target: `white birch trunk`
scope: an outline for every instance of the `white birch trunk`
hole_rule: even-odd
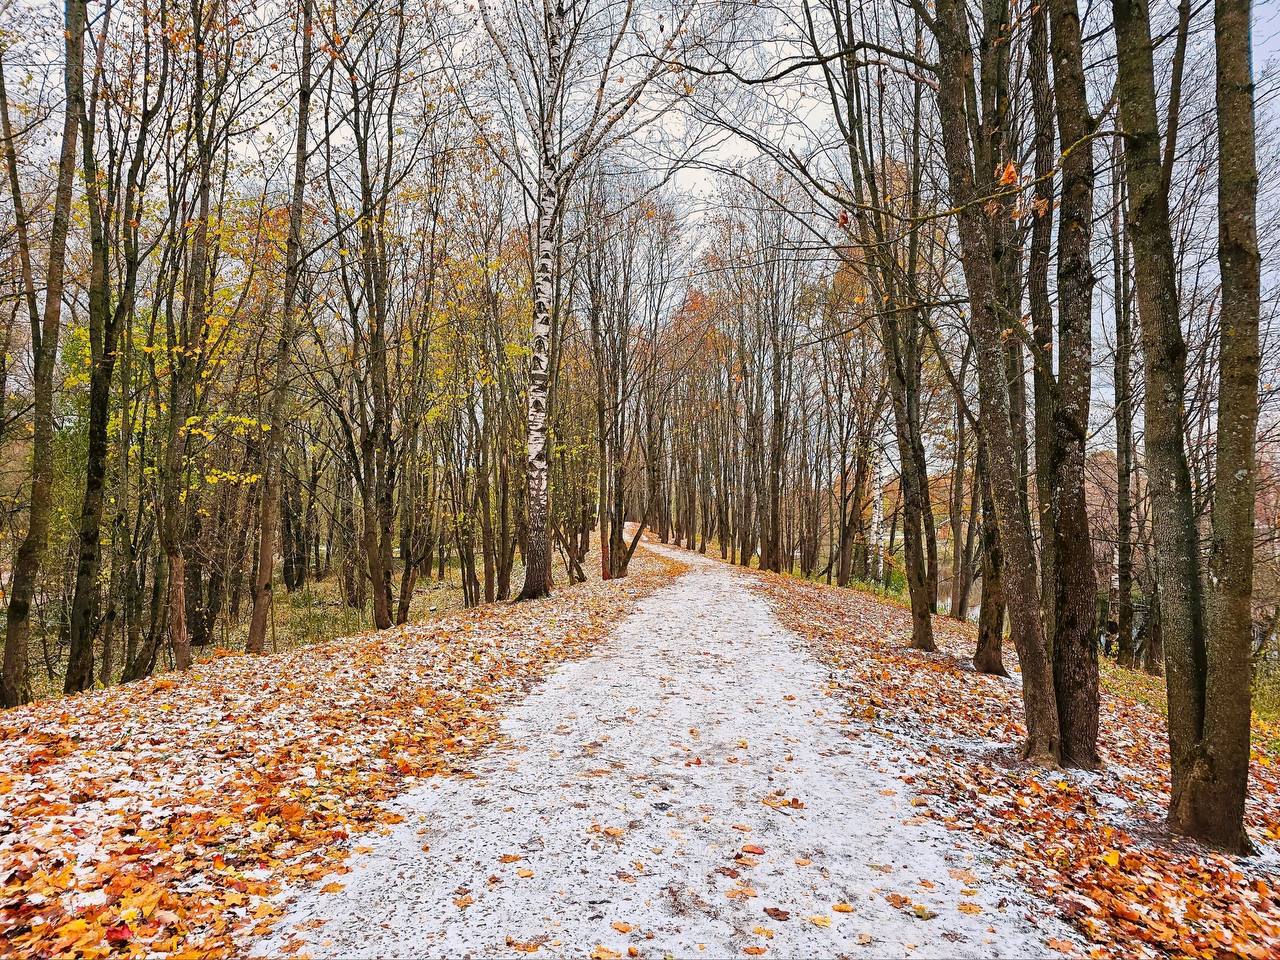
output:
[[[884,484],[883,463],[878,453],[873,455],[873,508],[871,538],[871,571],[873,580],[881,580],[883,573],[884,537]]]
[[[549,492],[548,485],[548,401],[555,272],[555,247],[558,231],[559,158],[555,141],[559,91],[561,80],[561,49],[564,9],[558,4],[547,16],[547,102],[543,105],[539,135],[540,157],[537,188],[538,219],[535,251],[533,315],[528,395],[527,427],[528,537],[525,580],[521,592],[521,599],[536,598],[550,593],[550,545],[548,539]]]

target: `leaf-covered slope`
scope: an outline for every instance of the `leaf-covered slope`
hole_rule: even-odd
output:
[[[406,778],[463,772],[463,762],[496,735],[495,706],[507,695],[537,681],[551,664],[586,654],[632,601],[671,577],[680,565],[645,553],[628,579],[563,588],[545,602],[482,607],[423,626],[400,628],[269,657],[215,655],[188,672],[0,714],[0,953],[20,956],[161,954],[209,957],[234,953],[235,934],[268,931],[280,909],[266,899],[284,880],[317,879],[343,868],[349,837],[388,822],[380,803],[403,789]]]
[[[762,574],[756,581],[772,601],[782,621],[809,641],[816,654],[830,667],[846,703],[915,762],[918,772],[906,778],[921,814],[937,818],[953,829],[978,832],[1003,851],[1032,887],[1052,899],[1092,942],[1091,953],[1098,957],[1220,956],[1275,957],[1280,950],[1280,788],[1274,757],[1266,747],[1255,747],[1246,825],[1263,854],[1254,858],[1228,857],[1170,837],[1162,824],[1169,794],[1167,737],[1161,712],[1116,690],[1104,691],[1099,738],[1104,767],[1096,773],[1041,769],[1020,762],[1016,753],[1024,732],[1017,680],[976,674],[969,664],[975,638],[972,628],[938,616],[934,621],[941,652],[930,655],[909,649],[910,613],[864,593],[799,582],[789,577]]]

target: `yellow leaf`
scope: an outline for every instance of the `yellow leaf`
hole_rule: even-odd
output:
[[[961,902],[958,907],[961,912],[966,914],[975,915],[980,914],[982,910],[981,906],[972,902]]]
[[[1119,852],[1115,850],[1111,850],[1106,853],[1103,858],[1106,863],[1111,866],[1114,867],[1118,866],[1120,858]]]
[[[839,902],[832,906],[832,911],[839,913],[853,913],[853,907],[849,904],[845,902]]]
[[[816,926],[824,928],[828,928],[832,925],[832,921],[830,917],[825,915],[815,915],[808,918],[809,921]]]

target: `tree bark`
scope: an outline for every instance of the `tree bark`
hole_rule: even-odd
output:
[[[1008,675],[1003,663],[1002,646],[1004,627],[1004,601],[1000,575],[1002,560],[994,504],[991,495],[984,444],[979,443],[977,471],[982,504],[982,591],[977,640],[973,663],[978,672],[1003,676]]]
[[[1131,269],[1122,213],[1125,200],[1122,175],[1114,178],[1113,211],[1111,226],[1113,250],[1113,309],[1116,332],[1114,367],[1117,480],[1117,532],[1116,565],[1117,600],[1114,618],[1117,626],[1117,661],[1127,667],[1134,667],[1133,549],[1133,429],[1132,362]],[[1114,153],[1114,167],[1118,172],[1124,168],[1122,140],[1117,137]]]
[[[32,328],[33,368],[33,398],[30,490],[27,532],[14,560],[6,626],[3,671],[0,675],[0,702],[11,707],[30,700],[28,657],[31,610],[37,578],[47,545],[53,490],[54,449],[53,391],[65,274],[67,240],[74,186],[79,118],[76,106],[83,102],[83,45],[86,17],[86,0],[67,0],[65,11],[65,61],[64,80],[66,98],[45,283],[45,299],[40,326]],[[12,139],[6,130],[7,147],[12,148]]]
[[[305,193],[311,82],[312,40],[312,0],[301,0],[301,27],[302,39],[293,179],[285,257],[284,285],[280,332],[275,352],[265,434],[261,443],[263,477],[257,553],[257,572],[253,592],[253,607],[246,642],[247,653],[264,653],[266,629],[273,601],[272,587],[274,560],[277,545],[281,476],[282,436],[290,383],[288,368],[296,324],[295,309],[302,251],[302,216]]]
[[[560,203],[559,160],[556,154],[555,103],[543,107],[539,136],[540,162],[537,187],[538,220],[537,224],[534,272],[534,298],[527,408],[527,542],[525,552],[525,577],[519,599],[526,600],[548,596],[551,591],[548,470],[549,460],[548,408],[552,323]],[[547,18],[548,85],[557,89],[562,68],[562,33],[565,16],[563,5],[557,2]]]
[[[1020,659],[1027,734],[1023,755],[1040,762],[1056,763],[1060,758],[1060,734],[1052,672],[1040,615],[1035,553],[1029,523],[1021,500],[1018,455],[1010,419],[1010,391],[1005,367],[1006,353],[996,309],[990,244],[982,213],[984,199],[976,188],[965,91],[972,89],[972,51],[964,9],[958,0],[939,0],[935,25],[939,54],[938,100],[947,173],[953,203],[958,207],[957,221],[963,270],[969,294],[979,382],[980,421],[989,459],[993,500],[1002,550],[1002,580],[1013,640]]]
[[[1251,0],[1215,0],[1216,94],[1218,113],[1218,255],[1221,283],[1220,340],[1216,467],[1210,563],[1210,631],[1205,668],[1203,728],[1184,778],[1174,780],[1169,822],[1174,829],[1237,853],[1253,850],[1243,825],[1250,756],[1252,605],[1257,422],[1258,424],[1260,267],[1256,219],[1257,176],[1250,38]]]
[[[1056,107],[1061,152],[1062,194],[1059,206],[1058,251],[1058,357],[1055,400],[1052,411],[1051,502],[1055,589],[1052,649],[1063,764],[1091,769],[1098,764],[1098,671],[1095,635],[1097,590],[1085,496],[1085,470],[1091,387],[1091,338],[1093,275],[1091,259],[1094,171],[1092,145],[1094,126],[1086,93],[1079,19],[1075,0],[1051,0],[1049,10]]]
[[[1117,45],[1117,96],[1124,143],[1128,228],[1133,252],[1134,282],[1139,314],[1146,384],[1145,447],[1156,557],[1159,627],[1165,654],[1173,796],[1169,820],[1174,829],[1196,826],[1181,810],[1186,787],[1198,760],[1205,715],[1204,679],[1207,656],[1198,535],[1186,449],[1185,367],[1186,347],[1180,322],[1176,268],[1166,186],[1163,176],[1151,34],[1146,4],[1140,0],[1111,0]]]

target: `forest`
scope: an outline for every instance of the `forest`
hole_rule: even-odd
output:
[[[1275,335],[1280,227],[1279,20],[1249,1],[897,0],[272,0],[9,0],[0,5],[0,564],[4,641],[0,720],[12,750],[0,795],[42,766],[56,716],[116,729],[118,712],[163,696],[182,737],[215,736],[208,677],[245,662],[234,683],[282,689],[288,664],[319,671],[325,651],[357,671],[369,656],[412,687],[420,654],[385,646],[422,633],[458,671],[473,648],[502,666],[455,702],[431,686],[453,745],[483,693],[590,655],[587,635],[665,649],[666,628],[686,617],[740,659],[808,675],[775,638],[814,644],[814,661],[850,670],[867,632],[922,665],[900,707],[919,719],[931,697],[1013,691],[977,733],[1029,777],[1117,769],[1115,697],[1143,694],[1161,841],[1273,864],[1280,794],[1268,768],[1280,725],[1280,343]],[[8,875],[0,934],[19,955],[132,953],[145,939],[133,920],[41,941],[84,911],[42,915],[29,863]],[[1280,947],[1280,906],[1271,872],[1244,884],[1256,926],[1187,934],[1196,916],[1163,919],[1155,955],[1267,956]],[[151,921],[152,952],[197,950],[192,927]],[[546,649],[482,647],[497,625],[522,643],[549,630]],[[965,687],[929,687],[928,670],[950,656]],[[17,851],[23,827],[0,815],[0,854]],[[664,616],[644,613],[670,589],[683,591]]]

